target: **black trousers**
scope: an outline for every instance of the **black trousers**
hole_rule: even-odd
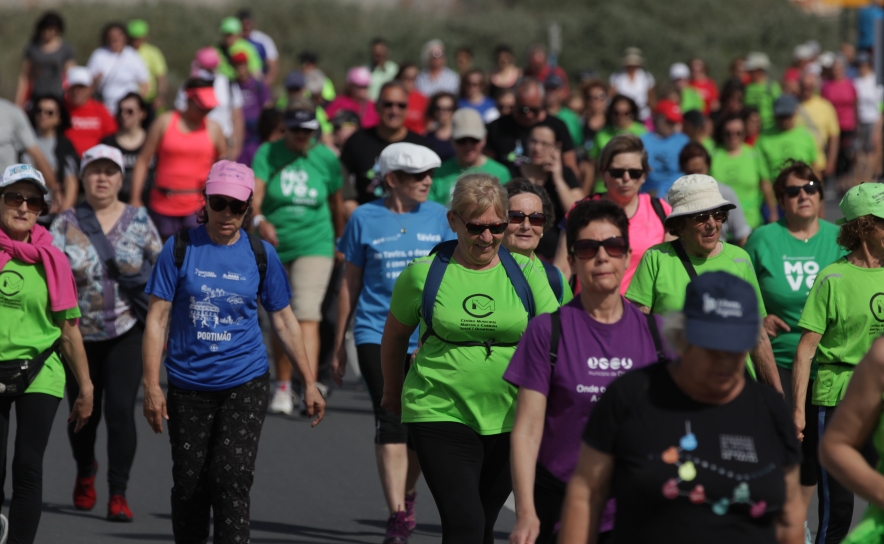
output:
[[[375,416],[375,444],[397,444],[408,443],[408,435],[407,426],[401,423],[400,416],[392,413],[380,406],[383,394],[384,382],[381,364],[380,344],[364,344],[356,346],[359,369],[371,400]],[[405,365],[407,372],[409,355],[407,356]]]
[[[10,398],[0,399],[0,505],[5,499],[4,486],[6,478],[7,448],[11,406],[15,404],[16,423],[17,427],[12,465],[12,495],[9,511],[9,544],[30,544],[34,542],[42,512],[42,486],[43,458],[59,403],[61,399],[48,394],[30,393]]]
[[[436,503],[442,521],[442,544],[494,544],[493,529],[501,508],[512,490],[510,467],[510,433],[482,436],[463,424],[451,422],[408,423],[407,424],[425,479]]]
[[[202,544],[208,542],[210,514],[214,514],[214,543],[246,544],[250,540],[250,491],[253,481],[258,444],[269,401],[270,379],[268,373],[240,386],[222,391],[195,391],[180,389],[170,384],[168,394],[169,432],[173,463],[173,485],[171,497],[173,531],[176,544]]]
[[[94,393],[93,413],[88,422],[78,433],[74,433],[74,423],[68,424],[68,436],[80,476],[86,476],[92,473],[95,459],[95,443],[99,423],[102,417],[102,407],[108,434],[107,448],[108,464],[107,478],[110,495],[118,494],[125,495],[137,444],[135,417],[135,405],[143,371],[141,350],[143,330],[139,324],[120,336],[106,341],[84,342]],[[71,407],[79,394],[79,388],[70,370],[66,365],[66,390],[68,402]]]

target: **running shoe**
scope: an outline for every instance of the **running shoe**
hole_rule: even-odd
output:
[[[268,409],[269,413],[291,415],[294,409],[294,402],[290,386],[277,386],[274,394]]]
[[[0,513],[0,544],[6,544],[8,536],[8,532],[9,528],[8,520],[6,516]]]
[[[413,532],[416,526],[416,516],[414,508],[416,499],[417,492],[410,495],[406,495],[405,500],[405,507],[406,519],[409,533]]]
[[[88,477],[77,477],[75,483],[75,488],[73,494],[73,500],[75,508],[81,510],[90,511],[95,505],[97,498],[94,486],[95,479],[97,472],[97,462],[94,462],[92,475]]]
[[[129,522],[133,522],[133,515],[124,496],[117,494],[111,496],[108,507],[107,519],[111,521]]]
[[[388,518],[385,539],[382,544],[407,544],[410,533],[405,512],[398,512]]]

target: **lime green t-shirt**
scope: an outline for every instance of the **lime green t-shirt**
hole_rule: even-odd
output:
[[[148,84],[148,91],[145,97],[145,101],[152,102],[157,94],[157,78],[167,75],[168,70],[165,58],[161,51],[154,45],[147,43],[143,43],[137,50],[148,70],[150,77]]]
[[[818,273],[798,323],[799,327],[822,335],[816,355],[819,366],[813,392],[813,404],[820,406],[836,406],[844,396],[848,383],[853,372],[852,365],[856,365],[867,352],[876,338],[884,333],[884,268],[862,268],[849,263],[846,258],[842,257]]]
[[[710,154],[710,158],[716,149],[716,144],[713,138],[707,136],[701,143],[706,150]]]
[[[45,271],[42,264],[28,264],[12,258],[0,272],[0,360],[32,359],[50,347],[61,335],[61,330],[56,321],[79,318],[81,314],[78,303],[72,308],[58,312],[51,312]],[[27,389],[25,393],[44,393],[63,399],[65,384],[65,371],[58,355],[53,353],[46,361],[42,369]]]
[[[810,132],[805,127],[795,127],[789,130],[783,131],[776,128],[763,132],[756,142],[755,149],[761,154],[762,170],[762,177],[773,182],[789,158],[813,165],[817,159],[817,146]]]
[[[779,83],[769,80],[761,83],[751,83],[746,86],[744,94],[744,105],[754,107],[758,110],[761,122],[762,129],[772,129],[775,125],[775,119],[773,111],[773,102],[783,93]]]
[[[739,204],[744,212],[747,223],[752,229],[759,228],[764,222],[761,210],[763,199],[763,195],[760,184],[762,179],[769,179],[762,176],[763,167],[761,158],[757,150],[743,143],[739,155],[733,156],[724,148],[716,148],[712,154],[709,174],[719,182],[729,186],[733,189],[739,200]]]
[[[566,107],[562,107],[558,113],[553,115],[565,123],[575,147],[582,148],[584,144],[583,127],[583,121],[577,113]]]
[[[593,145],[590,151],[590,158],[594,160],[598,160],[606,144],[617,135],[629,133],[640,136],[647,132],[647,128],[642,124],[638,122],[633,122],[628,128],[621,130],[606,126],[596,134],[593,140]]]
[[[252,165],[255,176],[266,183],[266,192],[260,211],[276,229],[279,243],[276,249],[281,261],[285,263],[306,256],[321,256],[332,257],[334,253],[334,232],[328,198],[341,188],[342,180],[339,162],[333,152],[322,144],[316,144],[306,154],[291,152],[284,139],[271,143],[264,143],[256,152]]]
[[[485,347],[459,347],[431,337],[421,347],[405,380],[402,397],[402,423],[446,421],[462,423],[482,436],[510,432],[514,422],[517,389],[502,378],[516,347],[495,346],[488,357]],[[435,302],[433,321],[435,332],[444,339],[455,341],[486,341],[492,339],[502,343],[518,342],[527,327],[528,316],[501,264],[487,270],[478,271],[465,268],[452,259],[447,268]],[[405,325],[420,326],[420,334],[424,333],[426,326],[420,314],[423,289],[433,256],[417,259],[404,270],[396,281],[390,305],[391,314]],[[559,307],[542,268],[521,255],[512,254],[522,268],[534,296],[537,314],[554,312]]]
[[[645,252],[633,277],[625,296],[637,304],[649,307],[653,313],[660,315],[675,311],[682,311],[685,301],[686,289],[690,279],[681,261],[668,241],[654,246]],[[704,259],[689,256],[697,274],[714,271],[725,271],[746,280],[753,286],[759,299],[759,309],[762,317],[767,315],[755,273],[748,254],[740,247],[723,242],[722,251],[717,255]]]
[[[806,241],[800,240],[789,234],[784,217],[777,222],[762,226],[751,234],[744,248],[751,258],[758,280],[765,306],[768,313],[779,317],[790,327],[791,331],[780,330],[775,337],[770,338],[777,365],[783,368],[791,369],[801,333],[798,323],[814,281],[821,270],[843,256],[845,252],[836,242],[839,229],[834,224],[819,219],[819,232]],[[813,365],[811,377],[815,376],[816,365]]]
[[[696,89],[690,86],[686,86],[681,92],[681,98],[680,107],[683,113],[693,110],[704,112],[706,107],[705,101],[697,91]]]
[[[238,53],[242,52],[246,55],[248,68],[250,73],[257,76],[261,75],[263,71],[263,63],[257,50],[253,44],[245,39],[239,38],[227,49],[231,57]],[[217,68],[217,73],[223,74],[233,82],[236,78],[236,72],[223,52],[219,48],[219,52],[220,61]]]
[[[501,184],[508,182],[511,178],[510,170],[502,164],[486,156],[484,164],[475,167],[463,168],[458,164],[456,158],[452,158],[442,163],[433,176],[433,182],[429,191],[428,199],[448,207],[457,180],[461,175],[472,173],[486,173],[498,178]]]

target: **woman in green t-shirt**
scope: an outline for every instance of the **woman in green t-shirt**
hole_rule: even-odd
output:
[[[41,174],[30,165],[17,164],[7,167],[0,182],[0,323],[0,460],[0,481],[5,480],[6,456],[11,409],[14,403],[17,428],[12,466],[13,474],[10,519],[0,514],[0,540],[20,543],[34,543],[41,515],[43,458],[59,403],[64,394],[65,371],[59,356],[63,354],[79,386],[79,395],[73,405],[68,422],[74,422],[75,433],[83,428],[92,412],[93,392],[83,342],[76,322],[80,314],[75,280],[66,256],[52,245],[53,238],[46,229],[36,223],[37,218],[49,210],[44,198],[49,191]],[[18,369],[32,369],[36,374],[25,370],[13,376]],[[5,497],[0,489],[0,505]]]
[[[481,172],[460,177],[453,194],[448,221],[458,240],[441,245],[437,254],[415,260],[396,280],[381,346],[384,387],[382,407],[403,417],[428,485],[441,514],[443,544],[492,543],[495,519],[512,489],[509,463],[510,435],[514,422],[517,389],[501,379],[531,316],[553,311],[559,306],[542,269],[529,259],[500,247],[507,225],[508,199],[497,179]],[[402,362],[406,355],[411,334],[420,325],[422,344],[405,378]]]
[[[341,190],[342,180],[338,159],[330,149],[313,139],[319,127],[313,105],[306,100],[295,100],[285,113],[286,137],[275,142],[263,144],[256,153],[252,165],[256,179],[253,206],[255,214],[253,224],[262,238],[274,246],[288,273],[293,295],[291,306],[301,325],[309,361],[315,376],[317,372],[320,346],[319,324],[322,319],[321,308],[335,263],[334,240],[342,235],[344,224]],[[275,392],[269,407],[271,413],[291,414],[294,407],[291,385],[292,368],[280,343],[274,336],[272,342],[277,380]],[[327,393],[326,386],[316,382],[323,395]],[[307,410],[302,402],[301,414]]]

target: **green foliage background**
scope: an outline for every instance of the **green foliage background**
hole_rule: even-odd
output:
[[[636,45],[644,51],[649,69],[662,81],[670,63],[698,55],[707,60],[713,78],[724,79],[730,60],[751,50],[764,50],[772,57],[775,74],[789,64],[793,46],[810,38],[818,40],[825,49],[833,49],[852,32],[852,12],[826,18],[805,14],[784,0],[462,0],[451,10],[378,8],[370,10],[332,0],[250,0],[219,7],[191,6],[173,2],[128,6],[96,3],[60,6],[59,10],[67,22],[66,38],[73,43],[79,62],[84,63],[98,43],[101,27],[109,21],[142,17],[151,24],[151,41],[163,50],[171,67],[170,81],[176,85],[185,77],[193,54],[199,47],[216,43],[219,20],[244,5],[252,9],[259,28],[274,37],[281,51],[283,73],[294,67],[297,53],[306,48],[319,52],[322,68],[338,83],[348,67],[368,61],[368,42],[377,35],[390,40],[393,60],[418,60],[421,45],[430,38],[442,38],[452,53],[455,47],[468,44],[474,49],[477,66],[490,69],[492,48],[499,43],[508,43],[517,50],[519,63],[523,63],[525,46],[535,41],[546,42],[548,24],[554,21],[562,26],[564,50],[559,63],[572,75],[585,68],[593,68],[605,76],[617,68],[623,48]],[[0,96],[12,97],[22,51],[42,10],[30,9],[0,9]],[[412,0],[412,5],[435,0]]]

